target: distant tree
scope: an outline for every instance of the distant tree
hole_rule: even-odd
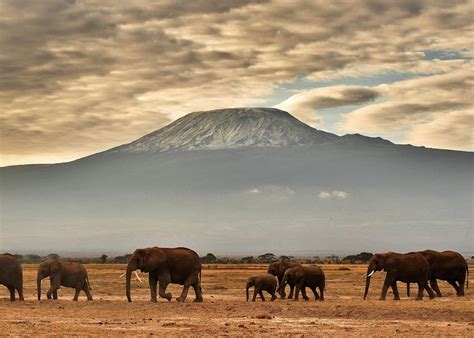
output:
[[[104,254],[100,257],[100,260],[102,264],[106,263],[108,256]]]
[[[23,260],[30,263],[36,263],[41,261],[43,259],[38,255],[32,254],[28,254],[23,257]]]
[[[210,253],[207,253],[207,255],[203,257],[200,258],[202,262],[202,263],[209,264],[215,263],[217,262],[217,258],[214,254]]]
[[[264,253],[266,254],[259,255],[257,260],[258,260],[259,263],[271,263],[276,261],[277,260],[275,255],[272,253]]]
[[[49,260],[56,260],[60,259],[60,255],[53,253],[48,255],[45,257]]]
[[[294,259],[294,256],[290,256],[282,255],[279,258],[279,260],[284,261],[288,261]]]
[[[248,264],[255,263],[255,258],[252,256],[248,256],[241,258],[239,262],[243,264]]]
[[[343,262],[354,264],[355,263],[365,263],[369,262],[373,255],[372,253],[366,252],[362,252],[356,255],[350,255],[343,258],[342,261]]]

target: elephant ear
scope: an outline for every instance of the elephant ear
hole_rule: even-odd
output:
[[[50,264],[50,273],[51,275],[55,274],[59,272],[61,268],[61,263],[57,261],[52,261]]]
[[[389,272],[387,271],[392,271],[396,270],[399,264],[399,258],[393,255],[387,254],[385,257],[384,271]]]
[[[167,257],[163,250],[156,248],[155,248],[147,254],[144,264],[144,272],[148,272],[156,270],[159,266],[163,264],[167,261]]]
[[[295,279],[300,280],[298,279],[304,278],[304,269],[302,268],[298,268],[297,270],[296,268],[295,275]]]

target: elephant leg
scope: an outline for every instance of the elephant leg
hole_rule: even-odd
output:
[[[12,286],[7,286],[8,289],[10,294],[10,301],[13,301],[11,302],[15,301],[15,288]]]
[[[51,287],[47,292],[47,299],[52,299],[54,294],[55,299],[54,297],[55,301],[57,298],[57,291],[59,288],[59,286],[51,286]]]
[[[185,302],[185,301],[187,297],[188,291],[190,286],[189,284],[185,284],[182,291],[181,295],[177,298],[175,299],[179,302]]]
[[[442,297],[442,296],[441,292],[437,283],[437,280],[434,278],[430,280],[430,285],[433,291],[434,290],[436,292],[436,296],[438,297]]]
[[[196,296],[194,302],[203,302],[203,297],[200,283],[198,282],[197,282],[192,285]]]
[[[318,300],[320,298],[316,290],[316,287],[313,287],[309,289],[313,290],[312,291],[315,297],[315,300]]]
[[[436,296],[432,289],[430,287],[428,283],[428,281],[426,281],[424,285],[424,290],[425,288],[429,295],[430,300],[431,299],[434,299]]]
[[[319,285],[320,294],[319,301],[324,301],[324,287],[322,284],[320,287]]]
[[[423,295],[424,283],[426,284],[426,282],[422,283],[424,282],[419,282],[417,283],[418,285],[418,293],[416,299],[417,300],[421,300],[423,299]]]
[[[464,296],[464,289],[465,279],[466,277],[464,273],[458,277],[459,289],[457,292],[457,296]]]
[[[392,283],[393,283],[394,279],[391,275],[390,273],[387,273],[382,290],[382,291],[381,295],[379,299],[381,300],[385,300],[388,289]]]
[[[264,302],[265,300],[265,298],[263,294],[263,291],[260,289],[258,293],[259,294],[262,301]]]
[[[396,281],[393,281],[391,285],[392,290],[394,295],[394,300],[400,300],[399,292],[398,290]]]
[[[272,289],[271,289],[269,293],[271,296],[271,301],[275,301],[273,300],[277,299],[277,297],[275,293],[276,289],[274,288]]]
[[[294,295],[294,293],[295,285],[293,284],[291,285],[290,286],[290,292],[288,298],[289,299],[293,299]]]
[[[305,301],[308,301],[309,299],[309,298],[306,293],[306,287],[303,285],[301,289],[302,296]]]
[[[81,288],[76,287],[75,292],[73,299],[73,301],[78,301],[79,293],[80,295]]]
[[[165,298],[169,301],[171,301],[172,297],[172,294],[168,292],[166,292],[166,290],[168,283],[160,282],[159,285],[159,296],[163,298]]]
[[[17,287],[16,289],[18,293],[19,297],[20,302],[21,301],[24,301],[23,290],[24,289],[20,286],[21,287]]]
[[[158,281],[154,273],[150,272],[149,275],[149,279],[150,297],[151,302],[157,302],[157,285]]]
[[[296,301],[299,299],[299,295],[301,286],[298,283],[295,288],[295,291],[293,300]]]
[[[254,303],[256,301],[256,297],[258,293],[258,291],[256,287],[254,288],[254,292],[252,300]]]
[[[455,280],[448,280],[448,283],[452,285],[456,291],[457,296],[459,293],[459,286],[457,285]]]
[[[52,296],[54,300],[57,300],[58,298],[58,292],[56,289],[54,292],[53,290]]]
[[[83,289],[82,289],[85,293],[87,297],[88,301],[92,301],[93,300],[88,283],[84,283]]]

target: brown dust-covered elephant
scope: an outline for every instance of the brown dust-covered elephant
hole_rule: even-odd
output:
[[[5,285],[8,289],[10,293],[10,301],[15,301],[15,291],[18,292],[19,299],[22,301],[24,300],[23,291],[23,278],[22,269],[20,263],[15,256],[8,254],[0,255],[0,284]]]
[[[169,283],[184,285],[181,295],[177,299],[180,303],[186,300],[189,287],[193,287],[196,295],[195,302],[203,302],[201,286],[201,261],[197,253],[192,250],[183,247],[175,248],[165,248],[153,247],[151,248],[137,249],[133,254],[128,264],[126,274],[126,295],[129,302],[131,302],[130,287],[131,275],[133,271],[139,269],[143,272],[149,273],[149,283],[152,303],[157,301],[157,284],[159,281],[159,296],[165,298],[170,301],[172,297],[171,293],[165,291]]]
[[[280,288],[284,288],[287,283],[291,283],[295,284],[295,295],[294,300],[298,300],[300,290],[304,300],[309,300],[306,293],[306,287],[310,288],[314,295],[316,300],[324,301],[325,275],[321,268],[317,265],[305,266],[300,265],[289,269],[285,272]],[[319,296],[315,288],[319,288],[320,292]]]
[[[266,301],[263,295],[263,291],[268,292],[271,296],[271,301],[273,301],[277,298],[275,294],[277,287],[277,280],[273,275],[269,274],[262,274],[264,275],[253,276],[248,278],[246,285],[246,298],[249,302],[249,288],[254,287],[254,292],[253,296],[252,301],[255,301],[258,293],[262,301]]]
[[[76,289],[73,299],[76,302],[81,291],[84,291],[89,301],[93,300],[89,283],[87,271],[82,264],[70,262],[62,262],[55,260],[54,260],[41,263],[38,268],[37,277],[37,282],[38,300],[41,300],[41,283],[44,278],[49,277],[51,286],[47,293],[47,298],[50,299],[52,298],[56,300],[58,297],[57,291],[62,286]]]
[[[280,298],[283,299],[286,297],[285,288],[281,288],[280,286],[282,282],[284,274],[287,269],[302,265],[298,263],[291,261],[281,261],[275,262],[270,264],[268,268],[267,273],[271,274],[277,277],[278,281],[278,293],[280,294]],[[290,299],[294,298],[293,297],[295,285],[293,282],[288,282],[290,289],[290,293],[288,297]]]
[[[468,265],[464,257],[459,253],[452,251],[446,251],[440,252],[432,250],[418,251],[428,261],[430,268],[429,278],[431,287],[436,293],[437,297],[443,297],[437,283],[437,279],[444,280],[453,286],[456,291],[457,296],[464,296],[464,285],[468,286]],[[410,284],[407,282],[407,295],[410,296]]]
[[[428,285],[429,271],[429,265],[426,259],[420,253],[412,253],[402,254],[390,252],[375,254],[370,261],[366,275],[366,285],[364,295],[364,301],[367,297],[372,274],[378,271],[386,271],[386,276],[382,290],[380,300],[385,300],[389,286],[392,288],[395,301],[400,299],[396,283],[399,281],[407,283],[418,283],[418,291],[417,300],[422,300],[423,296],[423,289],[426,289],[431,299],[435,297],[434,293]]]

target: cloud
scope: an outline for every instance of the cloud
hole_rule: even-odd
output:
[[[323,200],[334,199],[345,199],[349,197],[349,195],[347,192],[334,190],[330,192],[325,191],[321,191],[318,196],[320,200],[321,199]]]
[[[245,194],[257,196],[262,196],[266,199],[274,200],[276,201],[287,200],[293,197],[297,193],[293,189],[287,186],[271,185],[264,185],[258,187],[252,188],[244,192]]]
[[[338,127],[343,131],[348,132],[373,133],[381,135],[388,130],[392,132],[398,130],[405,132],[405,141],[415,144],[452,149],[472,149],[472,120],[468,120],[472,117],[472,86],[474,82],[474,76],[470,70],[470,64],[458,70],[442,74],[396,82],[390,85],[382,85],[375,88],[382,94],[382,102],[369,105],[355,110],[345,115]]]
[[[376,99],[381,94],[376,90],[368,87],[352,86],[332,86],[307,90],[294,95],[276,106],[276,108],[288,111],[302,120],[308,123],[318,123],[319,119],[315,116],[315,111],[322,109],[350,105],[356,105],[368,102]]]
[[[407,141],[415,145],[428,145],[435,148],[454,149],[462,149],[474,151],[473,127],[474,125],[474,110],[466,110],[464,111],[452,111],[441,115],[429,122],[420,124],[414,127],[408,134]]]
[[[317,81],[355,76],[367,76],[391,71],[431,74],[443,74],[465,67],[466,60],[427,60],[423,50],[449,50],[465,57],[472,57],[471,42],[473,7],[469,1],[395,1],[389,5],[367,0],[360,1],[356,8],[352,2],[302,1],[161,1],[105,2],[96,0],[82,1],[46,1],[3,0],[0,22],[0,108],[2,114],[0,154],[9,154],[10,161],[40,155],[68,159],[130,141],[156,129],[191,111],[230,106],[263,105],[279,85],[291,83],[301,79]],[[303,117],[317,119],[310,110],[313,104],[315,108],[363,101],[366,93],[344,93],[340,90],[320,97],[315,93],[306,93],[305,97],[296,97],[293,107],[300,109]],[[31,147],[24,146],[27,139]]]

